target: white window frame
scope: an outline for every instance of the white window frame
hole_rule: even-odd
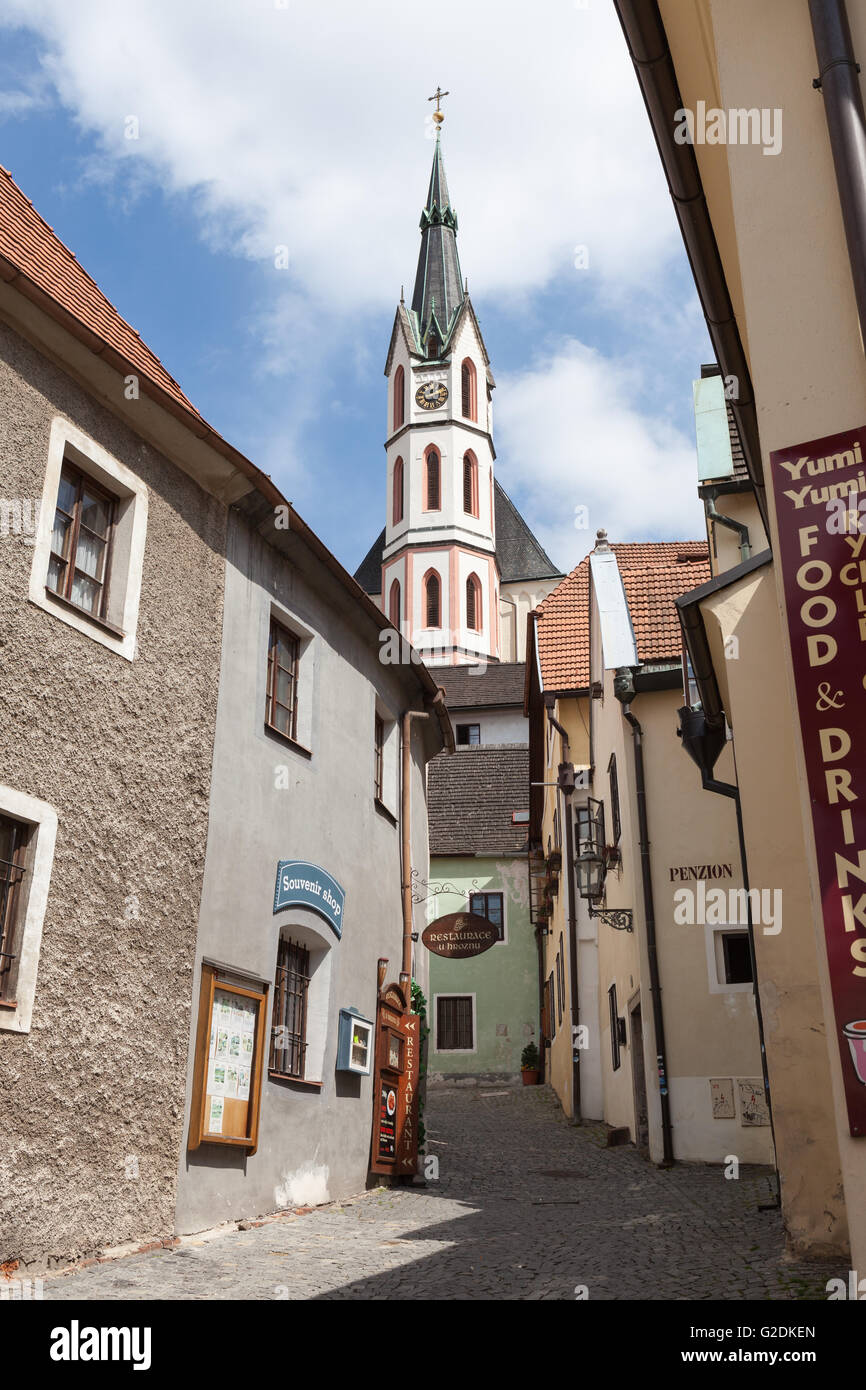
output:
[[[378,696],[374,696],[374,720],[376,715],[383,721],[383,746],[382,793],[379,804],[387,810],[394,819],[399,819],[400,734],[399,723],[394,714]],[[375,756],[375,735],[374,737],[374,758]]]
[[[66,419],[56,416],[51,425],[47,463],[29,587],[30,601],[93,640],[130,661],[135,657],[148,510],[148,489],[142,479]],[[120,630],[116,633],[52,595],[47,589],[51,540],[62,467],[65,459],[110,492],[116,500],[117,510],[109,586],[110,622]]]
[[[705,934],[710,994],[754,992],[754,981],[738,983],[727,983],[724,978],[724,948],[721,938],[724,934],[735,933],[747,935],[748,929],[740,923],[724,924],[705,924]]]
[[[467,890],[466,907],[467,914],[471,911],[470,905],[472,896],[476,894],[496,894],[502,897],[502,930],[503,934],[501,940],[494,943],[493,950],[496,946],[508,944],[508,896],[504,886],[498,887],[488,887],[471,889]]]
[[[262,727],[267,730],[267,736],[285,740],[288,746],[294,745],[307,753],[312,754],[314,733],[313,720],[315,706],[316,656],[315,632],[286,608],[271,599],[265,614],[264,647],[264,660],[259,662],[259,707]],[[299,641],[298,665],[296,737],[292,739],[280,734],[265,723],[267,704],[267,673],[271,621],[283,627]]]
[[[29,1033],[34,1003],[44,918],[46,910],[57,834],[58,814],[52,806],[9,787],[0,785],[0,813],[35,828],[35,845],[31,842],[27,849],[28,868],[19,890],[18,910],[22,917],[19,941],[19,959],[15,994],[18,1006],[13,1010],[0,1007],[0,1031]]]
[[[475,992],[465,991],[444,991],[433,995],[434,1007],[434,1053],[441,1056],[463,1056],[476,1054],[478,1049],[477,1012],[477,997]],[[473,1044],[472,1048],[454,1049],[456,1048],[440,1049],[438,1045],[438,1002],[439,998],[467,998],[471,999]]]

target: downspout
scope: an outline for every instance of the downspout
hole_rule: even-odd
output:
[[[632,727],[643,897],[654,1026],[660,1093],[663,1147],[663,1167],[673,1166],[674,1161],[667,1070],[666,1049],[657,946],[656,929],[649,848],[649,840],[641,725],[631,711],[631,702],[634,696],[633,672],[627,667],[616,670],[613,692],[622,705],[623,716]]]
[[[716,489],[710,489],[707,494],[704,501],[706,515],[714,522],[735,531],[739,535],[740,549],[740,559],[744,562],[750,558],[751,553],[749,529],[746,525],[718,512],[716,508]]]
[[[579,1017],[577,955],[578,947],[574,884],[574,845],[571,808],[571,799],[574,788],[573,779],[564,774],[564,768],[570,764],[569,734],[553,714],[551,705],[546,703],[546,711],[550,724],[560,735],[562,742],[562,762],[560,766],[558,781],[565,803],[565,824],[563,828],[566,844],[566,865],[568,896],[568,918],[570,969],[572,1068],[572,1098],[574,1118],[579,1119],[581,1098],[580,1085],[579,1052],[576,1042],[578,1037]]]
[[[866,344],[866,122],[859,76],[860,69],[854,56],[849,23],[844,0],[808,0],[819,73],[813,84],[823,94],[826,117],[862,337]]]
[[[423,711],[413,710],[404,711],[401,722],[401,876],[403,932],[402,955],[402,975],[411,978],[413,934],[411,839],[411,733],[413,720],[427,720],[434,714],[439,720],[446,749],[453,754],[454,746],[445,703],[445,694],[443,688],[438,688],[429,709]],[[450,738],[446,737],[446,725]]]

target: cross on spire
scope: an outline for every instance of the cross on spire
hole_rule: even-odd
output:
[[[433,119],[437,126],[437,131],[444,119],[444,115],[440,109],[440,103],[442,98],[450,94],[448,91],[443,92],[438,84],[437,87],[437,92],[428,98],[428,101],[436,101],[436,110],[433,114]]]

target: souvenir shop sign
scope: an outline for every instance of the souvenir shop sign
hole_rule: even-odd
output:
[[[327,871],[316,865],[302,861],[280,861],[278,865],[273,909],[275,913],[285,907],[299,905],[309,907],[323,917],[333,929],[337,937],[341,939],[345,896],[345,890]]]
[[[863,466],[866,426],[793,446],[770,454],[780,542],[777,563],[781,563],[799,717],[808,781],[835,1022],[851,1135],[866,1136],[866,725],[863,714],[866,701],[866,473]]]

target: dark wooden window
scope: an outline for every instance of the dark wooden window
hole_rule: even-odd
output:
[[[381,717],[377,713],[375,717],[374,738],[375,769],[374,778],[374,791],[375,797],[379,802],[383,801],[384,777],[383,779],[385,726]]]
[[[471,1050],[474,1046],[471,996],[438,996],[437,1001],[437,1050]]]
[[[469,900],[469,912],[483,917],[498,929],[498,940],[502,941],[504,937],[504,897],[502,893],[471,893]]]
[[[275,978],[274,1004],[269,1069],[282,1076],[304,1079],[305,1067],[308,987],[310,979],[309,951],[289,938],[280,938]]]
[[[747,983],[753,980],[752,963],[748,932],[726,932],[722,936],[725,976],[725,983],[732,984]]]
[[[115,498],[68,462],[63,462],[54,519],[47,583],[48,589],[93,616],[104,619],[107,607],[113,525],[115,514]]]
[[[266,724],[291,739],[297,739],[298,674],[300,643],[299,638],[275,621],[271,620],[269,641]]]
[[[476,576],[470,575],[466,582],[466,615],[467,628],[474,631],[481,631],[481,588],[480,583]]]
[[[616,987],[615,982],[608,990],[610,1029],[612,1064],[613,1070],[619,1069],[621,1062],[619,1031],[619,1022]]]
[[[440,583],[438,574],[434,572],[427,576],[425,588],[426,606],[426,627],[431,628],[438,628],[441,623],[441,601]]]
[[[558,951],[555,962],[555,974],[556,1000],[558,1019],[558,1025],[561,1026],[562,1022],[562,990],[560,960],[560,954]]]
[[[555,991],[554,974],[552,970],[548,979],[548,986],[551,1038],[555,1037],[557,1029],[555,1006]]]
[[[20,925],[23,915],[23,882],[25,874],[24,858],[30,827],[0,814],[0,1001],[11,1003],[14,997],[20,942]]]
[[[458,724],[456,727],[456,741],[459,746],[476,746],[481,745],[480,724]]]
[[[552,1015],[550,997],[549,981],[545,981],[543,985],[542,996],[542,1008],[541,1029],[543,1039],[548,1040],[552,1038],[552,1025],[551,1021]]]
[[[438,452],[435,448],[430,448],[426,455],[426,510],[431,511],[440,511],[440,458]]]
[[[404,467],[402,458],[398,458],[395,463],[393,477],[393,507],[392,524],[395,525],[402,521],[404,509]]]
[[[613,845],[619,844],[621,833],[621,819],[616,758],[615,754],[611,754],[608,770],[613,831]]]
[[[390,622],[399,632],[401,623],[401,593],[399,581],[395,579],[392,583],[390,591],[389,610],[389,614]]]

